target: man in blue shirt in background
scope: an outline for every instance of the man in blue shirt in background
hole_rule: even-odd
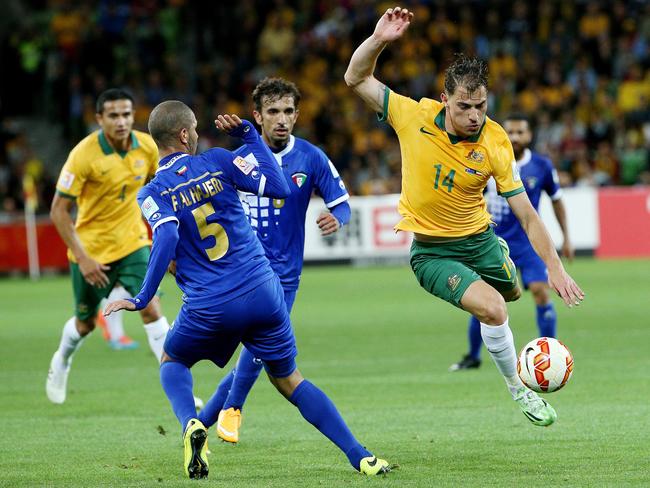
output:
[[[548,275],[545,265],[533,249],[525,233],[515,215],[511,212],[506,200],[498,195],[493,180],[489,181],[486,194],[488,209],[496,225],[495,232],[501,239],[505,240],[510,250],[510,257],[519,271],[525,288],[531,290],[536,306],[536,318],[540,337],[556,337],[556,329],[557,315],[549,294]],[[531,203],[537,211],[543,190],[551,198],[555,215],[563,234],[562,254],[569,259],[573,259],[574,252],[569,237],[565,208],[561,199],[561,191],[556,170],[549,159],[528,149],[533,137],[530,122],[525,115],[513,114],[505,120],[503,126],[512,144],[518,170]],[[470,350],[461,360],[450,367],[450,371],[455,371],[478,368],[481,364],[480,355],[482,340],[479,321],[474,317],[470,317],[468,335]]]
[[[290,188],[290,195],[285,199],[270,199],[247,193],[240,194],[243,206],[271,265],[281,281],[288,313],[290,313],[298,290],[303,263],[306,213],[312,193],[317,192],[322,198],[330,212],[321,212],[316,222],[324,236],[332,234],[349,222],[351,211],[348,203],[349,195],[335,167],[323,151],[307,141],[291,134],[299,113],[300,92],[294,83],[280,78],[265,78],[255,88],[252,96],[255,108],[253,114],[261,129],[262,138],[272,152]],[[206,404],[204,414],[210,419],[208,427],[217,421],[217,433],[226,442],[238,443],[242,408],[247,397],[262,368],[261,362],[244,347],[241,352],[236,368],[223,379],[213,403]],[[255,165],[255,159],[248,146],[244,145],[234,152]]]
[[[242,138],[255,159],[255,164],[219,147],[195,156],[198,143],[197,124],[193,111],[180,101],[167,101],[158,105],[149,116],[149,130],[158,147],[161,159],[155,178],[138,193],[139,205],[153,232],[153,245],[142,289],[135,298],[115,301],[106,307],[105,316],[120,309],[141,310],[152,299],[172,259],[176,261],[176,282],[183,292],[183,305],[166,338],[160,370],[161,383],[183,430],[185,474],[191,478],[204,478],[208,476],[206,415],[196,412],[192,391],[193,381],[190,369],[198,361],[207,359],[222,367],[229,361],[240,342],[263,363],[274,386],[295,406],[305,418],[344,452],[355,469],[366,475],[376,475],[390,470],[388,463],[375,457],[356,440],[330,399],[316,386],[304,379],[296,367],[296,345],[281,285],[245,216],[237,191],[251,192],[263,198],[284,199],[290,195],[289,187],[271,153],[249,121],[242,121],[236,116],[218,116],[215,123],[219,129]]]

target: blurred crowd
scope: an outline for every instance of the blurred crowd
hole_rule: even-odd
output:
[[[88,1],[54,0],[28,1],[7,0],[0,26],[0,52],[3,68],[0,90],[0,199],[5,212],[22,207],[21,181],[26,174],[36,180],[42,211],[47,211],[55,178],[64,160],[48,160],[41,149],[52,141],[30,141],[29,126],[15,121],[38,117],[61,129],[65,152],[95,127],[94,100],[98,93],[111,86],[129,87],[136,99],[136,126],[144,129],[150,110],[163,99],[175,98],[187,102],[197,113],[202,148],[214,145],[230,147],[236,142],[216,133],[211,123],[216,113],[239,113],[250,117],[252,88],[264,76],[283,76],[297,83],[303,95],[295,134],[321,146],[341,172],[351,193],[362,196],[400,191],[400,157],[397,139],[388,125],[379,122],[344,84],[343,75],[354,48],[371,33],[380,14],[394,3],[353,0],[240,0],[233,2],[174,0]],[[406,37],[387,48],[380,58],[376,76],[394,90],[416,99],[426,96],[437,99],[443,88],[444,70],[456,52],[466,52],[490,60],[489,116],[498,121],[511,112],[527,112],[535,125],[535,149],[552,157],[564,186],[650,184],[650,2],[642,0],[585,1],[525,0],[423,1],[400,2],[416,13]]]

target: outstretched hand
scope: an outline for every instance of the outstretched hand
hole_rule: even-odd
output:
[[[379,20],[372,35],[380,42],[391,42],[401,37],[407,29],[413,17],[413,13],[400,7],[396,7],[392,8],[389,8]]]
[[[226,114],[227,115],[218,115],[215,121],[215,126],[220,130],[234,137],[244,137],[249,132],[255,129],[252,123],[247,120],[242,120],[235,114],[230,115]]]
[[[137,310],[135,304],[130,301],[123,299],[108,303],[102,315],[107,316],[114,312],[121,310],[133,311]]]
[[[563,269],[553,272],[549,269],[549,276],[548,281],[549,285],[563,300],[567,306],[580,305],[584,298],[584,293],[572,278]]]

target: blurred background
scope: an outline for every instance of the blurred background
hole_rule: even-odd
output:
[[[371,33],[380,14],[394,3],[353,0],[283,0],[220,2],[180,0],[85,1],[54,0],[44,1],[5,0],[0,25],[0,222],[21,220],[26,197],[39,214],[48,214],[57,176],[70,148],[96,127],[94,100],[107,87],[120,86],[132,90],[136,100],[136,128],[144,129],[151,108],[169,97],[187,102],[198,114],[201,150],[214,145],[232,146],[237,141],[219,136],[213,128],[213,115],[224,112],[251,115],[251,89],[264,76],[283,76],[297,83],[303,95],[295,133],[322,147],[340,171],[352,195],[362,196],[400,193],[400,156],[397,138],[388,125],[379,122],[345,84],[342,77],[354,48]],[[451,0],[447,1],[404,1],[400,3],[415,12],[415,20],[406,36],[383,52],[375,75],[394,90],[414,98],[439,98],[446,68],[455,52],[464,51],[490,60],[489,116],[498,121],[511,111],[529,113],[535,125],[535,149],[552,157],[564,187],[632,186],[650,184],[650,2],[642,0],[593,1]]]

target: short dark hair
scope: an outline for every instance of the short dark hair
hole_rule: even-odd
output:
[[[290,96],[293,97],[295,106],[297,108],[301,98],[301,94],[298,88],[293,82],[280,78],[274,78],[266,77],[259,82],[253,91],[252,97],[255,105],[255,109],[259,112],[262,108],[262,104],[265,98],[275,101],[286,96]]]
[[[519,112],[514,112],[516,113],[511,113],[506,116],[503,120],[504,123],[508,121],[523,121],[527,123],[529,129],[532,130],[532,124],[531,120],[529,116],[523,113]]]
[[[106,102],[118,100],[130,100],[133,105],[134,103],[134,98],[127,90],[119,88],[112,88],[106,90],[99,95],[96,102],[96,113],[101,114],[104,110],[104,105]]]
[[[177,137],[180,131],[184,128],[189,129],[194,122],[195,118],[193,111],[183,102],[177,100],[163,101],[153,109],[149,117],[148,126],[148,130],[158,147],[173,147],[177,142]]]
[[[464,87],[471,93],[483,86],[487,91],[488,85],[488,65],[484,60],[476,57],[470,57],[462,53],[456,53],[454,62],[446,69],[444,87],[448,95],[452,95],[459,85]]]

